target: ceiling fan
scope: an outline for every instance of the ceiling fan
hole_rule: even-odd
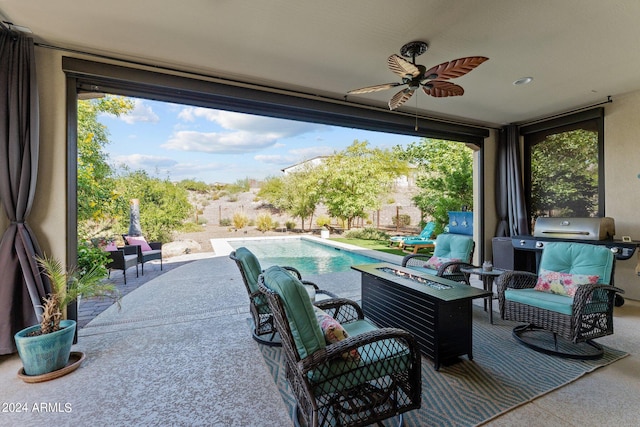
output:
[[[414,41],[403,45],[400,51],[402,56],[412,59],[412,63],[395,54],[391,55],[387,61],[390,70],[401,77],[402,82],[388,83],[365,87],[347,92],[347,94],[360,94],[380,91],[403,85],[408,85],[393,96],[388,103],[390,110],[395,110],[411,98],[416,89],[421,88],[428,95],[436,97],[462,96],[465,90],[460,86],[450,82],[449,79],[460,77],[466,74],[490,58],[480,56],[466,57],[446,62],[428,69],[424,66],[415,63],[415,58],[428,50],[427,43],[420,41]]]

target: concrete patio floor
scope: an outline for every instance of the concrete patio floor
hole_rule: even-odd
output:
[[[248,324],[248,301],[240,275],[233,261],[224,255],[196,260],[185,258],[174,261],[180,266],[169,266],[165,271],[123,297],[121,311],[111,305],[79,331],[79,340],[72,350],[85,352],[86,359],[75,372],[52,381],[28,385],[16,376],[22,364],[17,356],[0,356],[0,402],[25,409],[0,412],[0,426],[75,425],[281,426],[292,424],[255,341],[251,339]],[[616,334],[597,341],[631,353],[628,357],[491,421],[488,425],[569,426],[635,425],[640,414],[638,399],[640,395],[640,302],[629,301],[624,306],[616,309]],[[360,298],[360,273],[350,272],[304,277],[344,297]],[[145,276],[160,268],[153,267],[146,269]]]

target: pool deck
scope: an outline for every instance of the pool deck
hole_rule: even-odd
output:
[[[239,271],[226,252],[182,257],[180,262],[130,292],[122,298],[121,311],[113,304],[78,331],[78,342],[71,351],[83,352],[86,358],[76,371],[52,381],[31,384],[23,382],[16,374],[22,365],[17,354],[0,357],[0,402],[20,404],[18,410],[0,414],[0,425],[40,426],[44,424],[65,426],[80,425],[118,425],[291,426],[291,419],[273,381],[256,342],[250,337],[248,299]],[[322,287],[344,297],[360,299],[360,274],[352,270],[346,272],[303,276]],[[402,257],[395,256],[396,264]]]
[[[77,371],[52,381],[29,385],[18,378],[17,373],[22,365],[17,355],[0,356],[0,402],[13,405],[0,415],[0,426],[83,426],[87,425],[188,426],[293,426],[257,344],[250,336],[248,301],[237,266],[226,255],[208,254],[209,258],[194,260],[184,257],[181,265],[169,269],[131,292],[123,298],[121,311],[112,305],[79,331],[79,340],[72,350],[85,353],[86,359]],[[640,317],[640,302],[630,301],[616,309],[616,333],[602,340],[604,344],[629,351],[631,356],[485,424],[494,427],[529,424],[569,427],[587,418],[593,422],[580,425],[636,425],[640,344],[637,331]],[[360,274],[355,271],[304,277],[342,296],[360,299]]]

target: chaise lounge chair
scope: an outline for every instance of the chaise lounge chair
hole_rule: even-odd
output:
[[[429,241],[435,229],[436,224],[433,222],[428,222],[423,229],[419,235],[407,236],[392,236],[390,239],[390,246],[397,245],[401,247],[407,243],[404,242],[408,240],[415,241]]]

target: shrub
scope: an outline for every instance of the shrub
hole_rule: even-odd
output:
[[[406,214],[400,214],[400,215],[392,217],[392,224],[395,226],[409,226],[411,223],[411,219],[410,215]]]
[[[232,220],[228,218],[221,218],[219,221],[219,225],[225,227],[227,227],[231,226]]]
[[[292,221],[286,221],[285,226],[287,230],[293,230],[296,226],[296,222]]]
[[[321,227],[325,227],[323,226],[328,225],[331,223],[331,218],[325,215],[320,215],[316,220],[316,224]]]
[[[78,242],[78,247],[77,251],[78,255],[77,266],[77,271],[81,277],[82,276],[96,266],[102,273],[103,277],[107,276],[108,272],[105,266],[110,259],[110,258],[106,251],[99,247],[86,242]]]
[[[355,239],[370,240],[388,240],[389,236],[386,232],[372,228],[362,228],[364,229],[353,230],[347,231],[343,237]]]
[[[248,225],[249,221],[249,219],[245,214],[240,212],[236,212],[233,216],[232,220],[233,224],[236,229],[240,229],[243,228]]]
[[[274,222],[271,216],[267,213],[262,213],[257,216],[256,221],[256,228],[261,231],[264,232],[268,231],[274,228]]]
[[[240,179],[235,182],[235,183],[226,185],[226,189],[231,193],[234,194],[251,191],[250,190],[250,185],[249,180],[245,178],[246,179]]]
[[[191,179],[186,179],[179,182],[178,185],[179,185],[187,190],[194,191],[200,193],[206,193],[210,191],[210,186],[204,182]]]
[[[186,222],[180,227],[180,231],[184,233],[198,232],[202,231],[202,226],[190,221],[191,222]]]

